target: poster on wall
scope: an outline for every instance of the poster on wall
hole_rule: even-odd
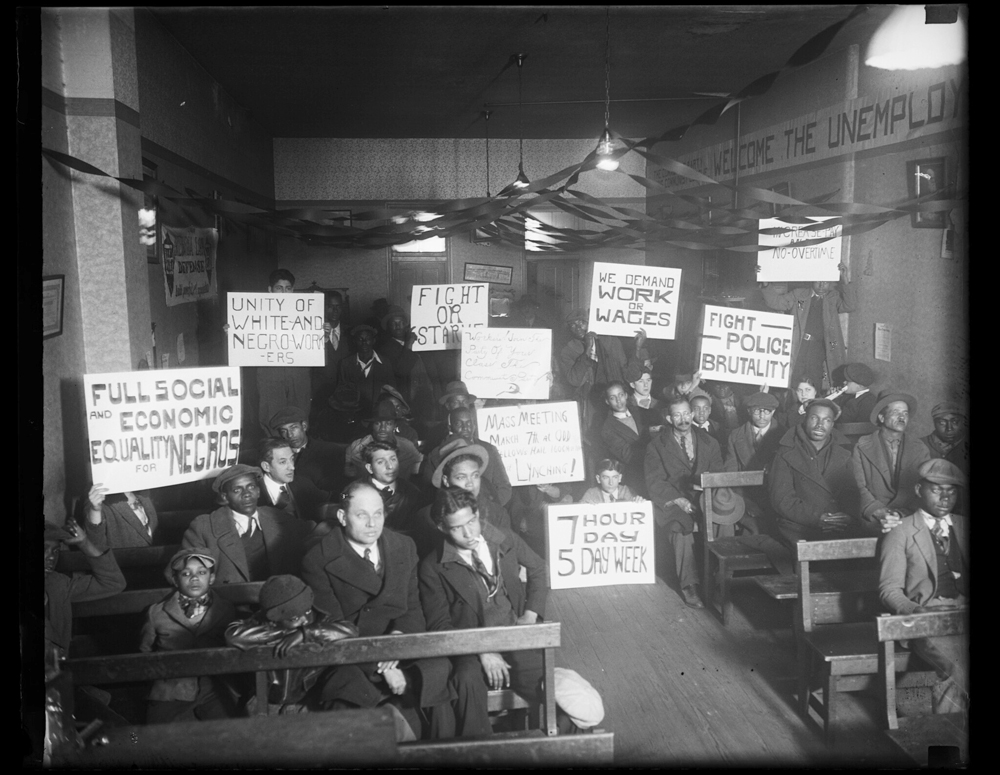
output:
[[[547,400],[552,379],[551,366],[551,329],[501,328],[466,329],[462,339],[461,368],[462,379],[471,393],[482,398],[531,399]]]
[[[649,339],[674,339],[681,277],[681,269],[594,262],[588,330],[600,335],[631,337],[641,328]]]
[[[550,589],[561,589],[630,584],[656,584],[653,517],[651,501],[595,504],[552,504],[547,506],[546,524]]]
[[[413,285],[411,300],[411,324],[417,336],[412,351],[452,350],[461,348],[462,328],[487,328],[489,318],[489,283],[474,283],[473,284]]]
[[[85,405],[89,437],[88,448],[92,481],[114,493],[152,488],[211,478],[238,461],[241,423],[241,390],[240,369],[235,367],[208,367],[191,369],[152,370],[84,375]]]
[[[324,297],[322,293],[257,293],[229,292],[227,314],[228,362],[230,366],[298,366],[303,367],[325,365],[324,330]]]
[[[476,410],[480,437],[498,448],[512,486],[522,485],[582,481],[585,477],[578,407],[575,402],[554,402],[519,406],[489,407]]]
[[[700,336],[698,367],[704,378],[760,386],[766,384],[770,387],[788,387],[790,378],[791,345],[793,333],[793,315],[706,305]]]
[[[217,292],[216,262],[218,239],[218,232],[215,228],[173,227],[162,224],[161,229],[161,243],[162,263],[167,307],[215,297]]]
[[[780,218],[760,219],[759,245],[770,249],[758,251],[757,282],[794,282],[839,281],[842,246],[842,225],[838,224],[827,228],[813,228],[835,216],[810,218],[815,224],[787,224]],[[780,232],[765,234],[765,230],[781,229]],[[802,245],[818,239],[825,241],[816,244]]]

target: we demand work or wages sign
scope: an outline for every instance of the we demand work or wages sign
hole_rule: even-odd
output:
[[[644,501],[600,504],[554,504],[547,506],[546,521],[550,588],[559,589],[625,584],[655,584],[655,564],[652,502]]]
[[[585,477],[578,409],[575,402],[554,402],[519,406],[491,407],[476,410],[481,438],[497,447],[511,483],[515,486],[519,485],[582,481]]]
[[[835,225],[828,228],[808,228],[810,224],[787,224],[779,218],[760,219],[759,245],[773,247],[758,252],[757,282],[839,281],[840,275],[840,265],[842,250],[842,225]],[[811,218],[818,223],[829,220],[835,216]],[[823,238],[822,243],[807,245],[800,243]],[[773,229],[781,229],[781,233],[767,234],[762,232]]]
[[[462,379],[471,393],[482,398],[533,399],[548,400],[551,381],[551,330],[544,328],[483,328],[465,330],[462,341],[461,366]]]
[[[213,477],[238,461],[241,421],[241,392],[240,369],[235,367],[210,367],[206,368],[158,370],[85,375],[84,380],[89,439],[88,449],[93,481],[114,493],[152,488]]]
[[[596,262],[594,266],[588,327],[589,331],[601,335],[624,336],[631,337],[642,327],[649,339],[675,339],[678,298],[681,278],[681,269],[605,263]]]
[[[489,283],[474,284],[415,285],[412,290],[410,320],[416,336],[412,351],[423,351],[461,349],[462,328],[487,328],[489,318]]]
[[[325,362],[323,293],[243,293],[229,292],[228,297],[228,362],[230,366],[323,366]]]
[[[705,378],[760,386],[765,383],[771,387],[789,387],[793,317],[785,314],[705,305],[697,367]]]

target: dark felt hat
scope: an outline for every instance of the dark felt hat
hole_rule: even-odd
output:
[[[398,420],[398,414],[394,403],[389,398],[384,398],[379,400],[370,416],[362,420],[365,422],[375,422],[385,420]]]
[[[878,416],[889,404],[901,401],[906,403],[911,414],[915,414],[917,410],[917,402],[914,396],[908,394],[887,390],[881,392],[875,405],[870,415],[870,423],[878,425]]]
[[[568,324],[581,319],[584,322],[588,322],[589,318],[589,310],[584,308],[574,308],[567,313],[564,317],[564,322]]]
[[[769,393],[757,392],[747,397],[744,401],[744,406],[748,409],[759,408],[775,410],[779,405],[778,399],[773,395]]]
[[[652,373],[650,369],[643,364],[633,359],[628,362],[623,375],[626,382],[630,384],[639,380],[644,373]]]
[[[939,484],[966,486],[966,478],[964,473],[955,465],[949,461],[941,458],[935,458],[925,462],[919,467],[918,472],[919,479]]]
[[[370,331],[374,336],[378,334],[377,330],[373,327],[367,324],[359,324],[351,328],[350,332],[350,336],[354,337],[364,331]]]
[[[933,419],[950,414],[954,414],[963,417],[967,417],[967,411],[957,402],[942,402],[934,406],[931,413]]]
[[[874,374],[870,368],[864,364],[858,363],[849,363],[844,368],[844,375],[846,379],[861,385],[868,388],[875,380]]]
[[[183,548],[174,554],[164,570],[164,576],[170,584],[174,584],[174,573],[183,569],[192,557],[198,559],[210,570],[214,568],[217,563],[217,559],[210,549],[203,547],[191,547],[189,548]]]
[[[261,469],[243,464],[236,464],[220,473],[213,482],[212,487],[213,491],[218,494],[222,493],[227,483],[245,475],[250,475],[256,479],[261,476]]]
[[[398,401],[402,404],[402,416],[410,415],[411,409],[408,403],[397,389],[390,385],[384,384],[380,390],[379,399],[380,400],[387,396],[390,396]]]
[[[469,444],[464,438],[456,438],[444,444],[432,453],[431,463],[436,464],[431,479],[434,488],[440,488],[442,480],[444,469],[448,462],[462,455],[474,455],[480,460],[480,473],[484,473],[489,464],[489,455],[486,449],[480,445]]]
[[[46,521],[44,529],[44,541],[64,541],[72,538],[73,537],[65,528]]]
[[[306,414],[301,408],[294,406],[287,406],[277,411],[271,418],[269,423],[272,428],[279,428],[284,424],[305,422],[309,419]]]
[[[360,391],[356,383],[343,382],[338,384],[333,394],[327,400],[329,406],[338,411],[357,411],[360,406]]]
[[[387,331],[390,319],[394,317],[401,317],[404,321],[404,325],[408,327],[410,323],[410,318],[406,311],[401,307],[397,305],[393,305],[388,308],[386,313],[381,320],[381,325],[383,329]]]
[[[736,523],[745,515],[745,502],[742,496],[730,488],[726,487],[720,487],[713,490],[713,521],[718,524],[731,525]],[[706,493],[702,493],[702,509],[706,511]]]
[[[285,619],[291,619],[306,614],[312,609],[314,598],[313,590],[296,576],[285,574],[270,577],[262,586],[259,593],[259,605],[265,616],[270,621],[277,621]]]
[[[803,403],[804,412],[808,413],[808,408],[814,405],[819,406],[825,406],[831,408],[834,413],[834,421],[838,420],[841,414],[841,407],[831,400],[824,398],[814,398]]]
[[[475,401],[476,396],[469,393],[466,384],[462,381],[455,381],[447,383],[444,394],[439,398],[439,403],[444,406],[448,398],[454,396],[465,396]]]

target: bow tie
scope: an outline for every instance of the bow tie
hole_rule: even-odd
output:
[[[204,612],[209,606],[211,602],[210,591],[197,598],[192,598],[179,593],[179,605],[187,618],[192,618]]]

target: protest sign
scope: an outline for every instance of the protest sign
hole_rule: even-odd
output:
[[[631,337],[642,327],[648,339],[674,339],[681,277],[681,269],[595,262],[593,274],[588,330],[600,335],[624,336]]]
[[[323,293],[252,293],[228,292],[228,362],[230,366],[321,366],[325,365]]]
[[[192,369],[153,370],[85,375],[84,382],[89,438],[88,449],[93,481],[114,493],[138,490],[210,478],[238,461],[241,421],[241,384],[239,367],[209,367]]]
[[[704,378],[761,386],[766,383],[770,387],[788,387],[790,376],[791,346],[793,331],[793,316],[784,314],[706,305],[700,339],[699,368]]]
[[[551,382],[551,329],[535,329],[483,328],[465,330],[462,340],[462,379],[471,393],[482,398],[548,399]]]
[[[596,504],[548,504],[546,520],[550,589],[561,589],[625,584],[655,584],[655,557],[652,506],[650,501]]]
[[[462,328],[487,328],[489,318],[489,285],[485,283],[475,284],[426,285],[414,285],[412,290],[410,319],[416,335],[413,351],[423,351],[461,349]]]
[[[482,408],[477,411],[480,438],[497,447],[512,485],[517,485],[582,481],[585,476],[578,410],[576,402],[555,402],[532,405]]]
[[[829,228],[808,228],[810,224],[787,224],[779,218],[760,219],[759,246],[774,246],[758,252],[757,282],[836,281],[840,280],[840,268],[842,245],[842,225],[838,224]],[[819,239],[826,240],[821,243],[803,246],[798,243]],[[818,224],[828,220],[834,216],[810,218]],[[781,233],[769,234],[762,233],[768,229],[782,229]]]
[[[215,271],[218,237],[218,231],[213,228],[176,228],[164,224],[161,228],[162,263],[167,306],[174,306],[203,299],[215,297],[217,277]]]

